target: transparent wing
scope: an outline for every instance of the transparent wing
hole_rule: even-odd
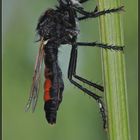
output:
[[[32,112],[34,112],[36,105],[38,97],[39,89],[40,82],[41,68],[43,60],[44,54],[43,48],[44,44],[43,44],[44,42],[42,37],[41,42],[39,49],[38,56],[37,55],[34,71],[33,80],[30,92],[30,94],[27,104],[25,108],[25,111],[28,111],[30,107],[31,105],[32,107]]]

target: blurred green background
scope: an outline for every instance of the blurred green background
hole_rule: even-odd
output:
[[[2,114],[3,118],[3,140],[79,140],[107,140],[107,135],[102,126],[102,121],[97,104],[93,100],[73,86],[67,79],[67,71],[69,60],[70,46],[61,46],[59,53],[59,62],[63,72],[63,77],[65,84],[64,98],[59,110],[57,120],[57,124],[53,126],[48,125],[45,119],[43,108],[43,83],[44,81],[42,73],[41,87],[38,102],[35,113],[30,112],[26,113],[24,112],[24,108],[27,101],[32,80],[35,58],[38,51],[38,43],[34,43],[36,39],[35,30],[38,18],[43,11],[50,7],[54,7],[57,3],[56,0],[16,0],[3,0],[3,28],[2,32],[3,36],[3,91],[2,100],[3,110]],[[124,15],[125,43],[126,47],[125,48],[126,66],[127,74],[128,96],[130,125],[132,140],[137,140],[137,95],[138,84],[137,81],[138,77],[137,64],[138,51],[137,22],[138,22],[137,15],[137,0],[130,1],[126,0],[124,1],[125,9]],[[79,50],[77,73],[90,80],[102,84],[101,59],[100,49],[96,48],[89,48],[81,47]],[[98,19],[87,20],[80,23],[81,33],[78,40],[89,41],[99,41]],[[97,1],[91,0],[83,6],[88,10],[94,8]],[[95,92],[100,93],[94,89]]]

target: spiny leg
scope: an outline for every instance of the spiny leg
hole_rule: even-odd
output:
[[[82,82],[87,84],[103,92],[104,90],[103,86],[97,84],[87,80],[87,79],[81,77],[75,74],[74,75],[73,74],[74,78],[78,79],[79,81],[83,81]]]
[[[78,7],[75,7],[74,5],[74,9],[79,13],[85,16],[94,17],[100,16],[106,14],[117,12],[122,11],[124,11],[124,6],[121,6],[117,8],[114,8],[101,11],[98,11],[98,7],[96,6],[94,10],[95,11],[90,12],[86,11],[85,10]]]
[[[101,96],[96,95],[96,94],[85,88],[81,85],[72,79],[72,77],[74,74],[74,73],[76,66],[76,62],[75,58],[76,60],[77,50],[77,45],[73,46],[72,47],[70,61],[69,65],[68,74],[68,78],[72,84],[73,84],[81,90],[90,96],[97,101],[99,106],[100,112],[102,116],[103,121],[103,125],[104,129],[108,126],[105,125],[107,124],[106,121],[107,121],[105,111],[104,105],[101,99]]]
[[[106,49],[110,49],[118,51],[123,51],[123,48],[126,46],[122,46],[110,45],[96,42],[77,42],[77,45],[82,46],[86,46],[97,47]]]
[[[74,75],[75,71],[76,65],[76,60],[77,56],[76,58],[77,52],[77,48],[73,47],[72,47],[70,60],[68,72],[68,79],[76,86],[85,92],[87,92],[87,94],[93,97],[95,97],[95,101],[96,100],[99,98],[101,98],[101,97],[88,90],[82,86],[72,79],[73,76],[74,78],[75,73]]]
[[[103,92],[104,90],[103,86],[99,85],[88,80],[77,75],[76,72],[76,68],[77,64],[76,66],[77,62],[77,56],[78,48],[76,48],[75,53],[74,61],[73,72],[73,77],[79,80],[79,81],[83,81],[82,82],[87,84],[88,85],[93,87]]]
[[[95,10],[92,12],[88,12],[80,8],[74,7],[76,11],[83,15],[84,16],[78,17],[79,20],[83,20],[89,18],[95,18],[100,16],[103,15],[116,12],[124,11],[124,8],[123,10],[124,6],[121,6],[117,8],[109,9],[101,11],[98,11],[98,7],[96,6]]]
[[[74,50],[72,48],[72,52],[71,55],[74,55],[70,57],[73,59],[70,59],[70,64],[72,60],[73,62],[73,67],[69,66],[70,71],[68,72],[73,72],[72,75],[73,77],[82,82],[87,84],[88,85],[93,87],[103,92],[104,90],[103,86],[99,85],[88,80],[79,76],[76,74],[76,70],[77,56],[77,50],[78,52],[77,48],[78,50],[77,46]],[[72,73],[68,74],[69,75]]]

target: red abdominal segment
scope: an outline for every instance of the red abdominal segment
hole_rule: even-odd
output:
[[[51,74],[50,70],[46,67],[45,66],[44,74],[45,78],[44,87],[44,101],[47,101],[51,99],[51,94],[50,96],[51,91],[50,91],[52,86],[52,82],[50,77],[51,77],[52,74]]]
[[[46,79],[44,85],[44,101],[47,101],[51,99],[50,94],[50,90],[52,86],[52,83],[50,79]]]

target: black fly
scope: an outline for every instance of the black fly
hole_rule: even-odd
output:
[[[62,94],[64,89],[64,85],[62,77],[62,73],[60,68],[58,64],[58,51],[59,47],[63,44],[69,44],[72,46],[68,71],[68,78],[73,85],[74,85],[97,101],[102,116],[103,122],[103,127],[106,128],[106,116],[105,109],[103,104],[102,97],[94,93],[88,89],[84,87],[74,80],[75,79],[80,81],[99,90],[103,92],[105,90],[102,86],[95,83],[91,82],[86,79],[81,77],[76,74],[77,52],[79,46],[89,46],[94,47],[96,46],[101,48],[117,50],[123,50],[123,47],[119,47],[100,43],[94,42],[77,42],[77,37],[80,31],[78,27],[78,22],[88,18],[95,18],[105,14],[108,14],[114,12],[118,12],[123,10],[123,6],[115,9],[111,9],[102,11],[98,11],[97,5],[93,12],[88,12],[83,9],[82,4],[89,0],[58,0],[59,4],[55,9],[50,9],[46,10],[44,14],[39,18],[38,24],[36,30],[40,37],[41,44],[39,48],[39,53],[37,57],[32,85],[29,99],[26,108],[27,111],[32,103],[32,110],[34,111],[36,104],[38,96],[41,68],[42,60],[44,59],[45,66],[44,77],[45,75],[44,90],[44,99],[45,103],[44,108],[46,116],[48,123],[52,124],[56,123],[57,111],[62,100]],[[78,13],[82,15],[79,18]]]

